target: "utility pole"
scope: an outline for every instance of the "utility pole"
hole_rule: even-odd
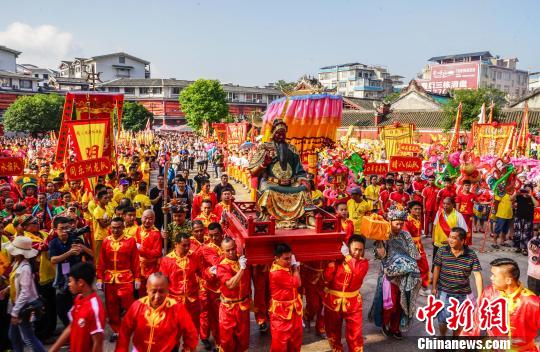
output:
[[[85,70],[85,71],[87,75],[86,81],[89,82],[91,87],[90,87],[92,91],[96,91],[96,81],[102,82],[100,78],[100,74],[103,72],[95,72],[95,66],[91,64],[91,68],[90,72],[87,70]]]

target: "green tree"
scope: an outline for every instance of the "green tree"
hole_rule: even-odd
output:
[[[387,104],[390,104],[397,100],[400,96],[400,92],[396,92],[389,94],[385,97],[384,96],[383,102]]]
[[[458,108],[460,101],[462,104],[462,117],[461,128],[467,130],[471,128],[473,122],[478,121],[478,116],[480,113],[482,104],[486,103],[486,115],[489,115],[489,107],[492,102],[494,103],[493,116],[495,120],[500,114],[500,109],[506,102],[505,93],[494,88],[480,88],[477,90],[456,90],[451,92],[452,98],[447,104],[443,106],[444,116],[445,114],[444,128],[447,130],[454,128]]]
[[[135,131],[135,132],[145,129],[146,125],[149,118],[152,123],[153,118],[153,114],[142,105],[138,103],[134,102],[125,102],[124,104],[122,120],[122,127],[126,130]]]
[[[229,112],[226,98],[226,94],[218,80],[213,80],[199,79],[181,91],[179,98],[181,108],[185,115],[189,126],[198,131],[201,127],[205,120],[210,124],[213,122],[218,122],[222,119],[226,118]]]
[[[3,122],[4,126],[7,131],[27,132],[41,132],[55,130],[59,130],[64,101],[64,97],[54,94],[36,94],[29,96],[21,96],[13,103],[9,107],[4,113]]]
[[[280,90],[285,93],[292,91],[296,86],[297,84],[297,82],[287,82],[284,80],[278,80],[278,81],[274,83],[275,88]]]

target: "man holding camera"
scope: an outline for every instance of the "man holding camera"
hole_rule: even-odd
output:
[[[84,243],[71,228],[72,219],[62,216],[54,218],[53,225],[57,235],[49,244],[49,255],[51,259],[51,263],[56,266],[56,273],[53,285],[56,291],[56,313],[66,328],[70,322],[68,317],[68,313],[73,304],[73,299],[71,294],[68,289],[68,278],[71,266],[82,261],[84,256],[85,259],[94,257],[91,249],[84,245]]]

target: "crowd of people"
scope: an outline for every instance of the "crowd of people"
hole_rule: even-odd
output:
[[[331,203],[314,187],[310,190],[314,203],[340,217],[345,234],[339,260],[298,262],[290,245],[282,242],[274,247],[274,263],[252,265],[222,228],[231,214],[238,186],[249,190],[251,182],[245,172],[251,151],[222,149],[194,135],[156,134],[149,145],[141,145],[132,141],[118,145],[118,171],[96,178],[94,184],[66,180],[62,169],[53,166],[54,142],[47,139],[5,139],[0,142],[3,156],[24,156],[30,176],[20,178],[0,177],[0,230],[2,243],[0,301],[0,351],[23,351],[26,345],[34,351],[44,351],[47,344],[53,352],[68,344],[71,351],[102,351],[105,339],[116,343],[116,351],[128,351],[132,345],[137,351],[195,351],[200,341],[206,350],[246,351],[249,347],[251,309],[261,334],[271,333],[271,351],[300,351],[303,332],[314,325],[317,336],[327,339],[332,351],[343,351],[342,327],[345,323],[345,338],[349,351],[363,351],[362,316],[364,302],[359,292],[371,262],[365,256],[366,239],[361,232],[361,218],[373,213],[381,214],[390,224],[389,239],[373,242],[375,264],[381,268],[369,317],[387,338],[403,339],[402,331],[416,316],[417,295],[435,295],[448,308],[453,299],[463,303],[472,293],[470,275],[475,278],[476,298],[504,296],[523,313],[510,315],[514,347],[531,348],[540,326],[540,283],[539,238],[532,220],[539,193],[528,183],[514,194],[494,198],[486,185],[466,183],[459,187],[449,178],[442,189],[435,185],[435,177],[390,173],[382,177],[372,176],[352,189],[341,200]],[[491,286],[482,276],[480,262],[472,246],[473,232],[482,232],[493,239],[493,249],[514,245],[515,251],[528,257],[527,285],[520,283],[520,268],[514,259],[502,258],[492,261]],[[445,308],[437,317],[440,335],[447,335]],[[431,267],[422,242],[433,241]],[[151,169],[159,171],[155,185],[151,184]],[[487,331],[494,336],[509,336],[505,332]],[[225,170],[235,170],[233,184]],[[212,188],[210,171],[218,181]],[[59,321],[65,330],[56,329]]]

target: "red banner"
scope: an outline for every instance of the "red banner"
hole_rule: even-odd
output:
[[[248,124],[246,123],[231,123],[227,124],[227,144],[236,144],[238,145],[243,143],[246,141],[247,135]]]
[[[212,127],[214,130],[214,136],[218,144],[224,144],[228,141],[226,140],[227,136],[227,124],[223,123],[214,123],[213,122]]]
[[[389,172],[389,167],[387,163],[366,163],[364,167],[363,174],[366,175],[385,175]]]
[[[68,164],[66,170],[66,175],[69,180],[76,180],[85,179],[98,176],[105,175],[111,173],[112,169],[112,165],[111,161],[107,158],[95,158],[83,161],[71,163]]]
[[[59,134],[55,161],[61,164],[68,155],[69,129],[69,122],[74,121],[86,121],[98,119],[105,119],[109,121],[109,125],[113,127],[113,121],[116,115],[117,126],[120,126],[123,109],[123,94],[114,94],[90,92],[67,92],[62,115],[62,120]],[[109,133],[106,137],[107,141],[105,143],[110,149],[110,151],[105,150],[103,155],[114,154],[114,145],[113,134]]]
[[[418,144],[410,143],[401,143],[399,146],[399,150],[400,152],[409,153],[419,153],[423,150],[421,148]]]
[[[394,156],[390,157],[390,171],[395,172],[422,172],[422,159],[418,157]]]
[[[0,157],[0,176],[18,176],[24,174],[24,159],[20,157]]]
[[[535,207],[534,210],[534,214],[533,223],[540,223],[540,207]]]

